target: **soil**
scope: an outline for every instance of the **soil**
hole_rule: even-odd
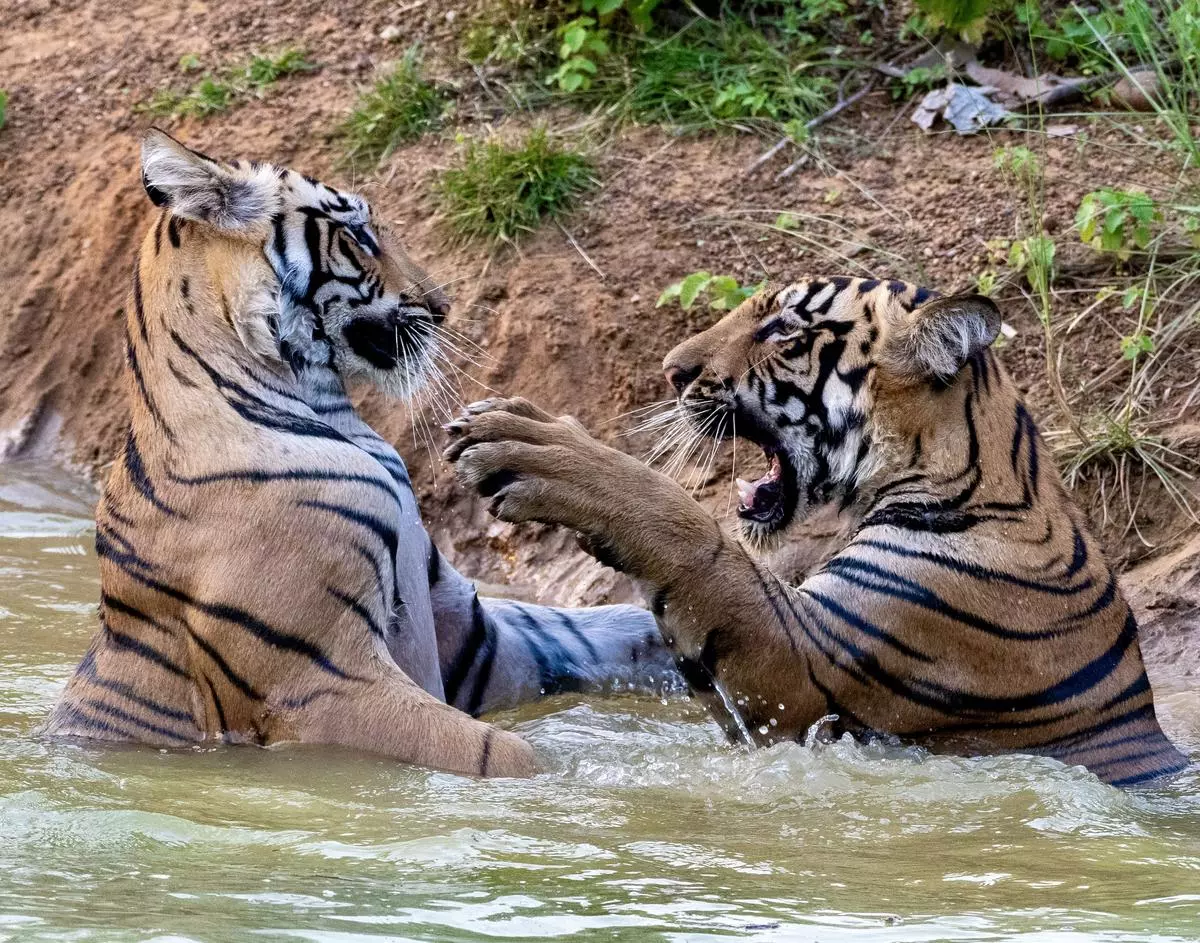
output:
[[[494,90],[456,59],[460,31],[471,5],[447,0],[393,3],[340,0],[248,0],[235,4],[180,0],[9,0],[0,42],[0,83],[9,92],[8,125],[0,131],[0,227],[8,234],[0,261],[0,457],[46,455],[102,477],[126,426],[122,314],[134,253],[152,213],[136,174],[138,132],[151,121],[135,107],[168,82],[180,83],[179,57],[193,53],[209,67],[234,63],[257,51],[302,45],[319,70],[282,80],[260,98],[213,118],[159,121],[183,141],[215,155],[267,159],[366,193],[378,210],[402,224],[414,255],[452,291],[466,359],[453,398],[465,402],[495,391],[524,395],[556,412],[570,412],[608,441],[639,453],[651,446],[648,437],[622,436],[634,423],[627,413],[668,396],[658,365],[669,348],[719,316],[703,308],[654,307],[663,287],[698,268],[751,280],[830,271],[900,277],[947,291],[971,286],[990,262],[988,240],[1015,236],[1026,201],[992,166],[997,146],[1029,143],[1023,133],[1002,131],[971,137],[922,133],[908,121],[907,110],[880,90],[821,129],[816,158],[783,180],[777,176],[797,155],[786,151],[748,176],[745,170],[771,142],[744,135],[680,136],[656,127],[607,129],[566,109],[508,118],[493,103]],[[437,459],[445,406],[426,399],[410,408],[367,395],[363,410],[409,459],[432,532],[463,569],[519,595],[571,603],[633,598],[632,587],[580,554],[567,534],[494,523]],[[549,224],[516,251],[450,246],[429,195],[430,176],[454,158],[454,132],[516,134],[535,121],[547,123],[594,153],[604,185],[561,227]],[[1080,198],[1098,186],[1167,186],[1174,168],[1116,122],[1073,117],[1054,120],[1036,144],[1047,170],[1045,227],[1059,242],[1058,317],[1064,324],[1084,313],[1064,344],[1063,377],[1072,392],[1117,360],[1117,340],[1132,330],[1119,298],[1092,304],[1108,273],[1070,231]],[[1080,492],[1118,563],[1139,565],[1127,578],[1148,621],[1147,645],[1200,666],[1200,548],[1191,525],[1152,479],[1132,482],[1133,528],[1112,483],[1098,473]],[[355,178],[341,166],[336,128],[376,69],[398,58],[412,41],[423,44],[431,70],[463,87],[457,127],[400,150],[370,176]],[[1039,321],[1015,279],[997,297],[1015,333],[1002,355],[1048,431],[1065,427],[1047,382]],[[780,565],[800,573],[833,549],[847,522],[822,518],[782,552]],[[1195,336],[1163,374],[1161,397],[1147,406],[1168,417],[1195,387]],[[729,513],[730,456],[725,450],[706,475],[692,467],[699,497],[720,514]],[[1097,410],[1125,377],[1117,372],[1077,406]],[[794,234],[769,228],[783,211],[799,218]],[[1181,421],[1167,439],[1184,441],[1195,431]]]

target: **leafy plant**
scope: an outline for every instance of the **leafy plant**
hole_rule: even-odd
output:
[[[676,300],[684,310],[690,310],[702,296],[707,297],[709,309],[721,311],[731,310],[752,296],[764,286],[765,282],[745,286],[731,275],[714,275],[705,271],[697,271],[670,285],[662,292],[656,302],[657,308]]]
[[[941,64],[929,67],[920,67],[911,69],[892,81],[890,85],[891,96],[894,100],[907,99],[918,93],[928,92],[937,86],[945,83],[948,74],[945,66]]]
[[[1152,198],[1143,193],[1103,188],[1087,194],[1081,202],[1075,220],[1082,241],[1101,251],[1114,253],[1122,260],[1128,259],[1134,249],[1144,250],[1151,239],[1151,224],[1161,221],[1162,214]]]
[[[1010,177],[1015,182],[1025,186],[1035,185],[1042,175],[1042,167],[1040,159],[1035,153],[1025,146],[1005,146],[997,149],[993,155],[993,166]]]
[[[577,10],[579,14],[561,24],[557,29],[559,65],[546,79],[546,83],[556,85],[561,91],[569,93],[589,89],[598,69],[598,63],[611,53],[609,30],[606,25],[620,12],[624,12],[637,30],[645,32],[652,26],[651,13],[662,0],[574,0],[566,6],[570,10]]]
[[[435,193],[448,225],[460,238],[490,243],[511,242],[535,229],[544,218],[556,218],[568,212],[583,194],[597,185],[593,164],[587,156],[551,142],[544,127],[530,133],[524,141],[512,147],[495,139],[484,141],[471,140],[465,143],[456,166],[442,172],[435,182]]]
[[[347,159],[352,162],[362,160],[375,164],[390,154],[400,145],[413,140],[439,124],[447,107],[447,98],[442,90],[424,78],[419,51],[415,45],[370,88],[361,93],[355,106],[341,128],[341,133],[347,144]]]
[[[560,66],[545,79],[548,84],[556,84],[563,92],[573,92],[589,88],[593,77],[597,71],[597,60],[608,55],[610,50],[606,30],[597,28],[597,20],[589,16],[580,16],[563,25],[558,32],[561,43],[559,48]]]
[[[1009,266],[1016,273],[1023,274],[1033,289],[1041,296],[1048,295],[1050,283],[1053,281],[1056,246],[1052,238],[1044,235],[1032,235],[1012,242],[1009,257]],[[1042,316],[1044,321],[1049,317],[1047,305]]]
[[[1135,360],[1139,357],[1154,352],[1154,341],[1150,336],[1144,333],[1139,333],[1134,335],[1123,337],[1120,342],[1120,347],[1123,359],[1128,360]]]
[[[916,0],[916,6],[925,17],[929,25],[962,34],[974,40],[981,38],[988,16],[996,5],[996,0]]]

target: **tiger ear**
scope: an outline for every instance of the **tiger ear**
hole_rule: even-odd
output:
[[[159,129],[151,129],[143,136],[141,151],[142,181],[148,196],[156,206],[168,208],[177,216],[207,224],[224,231],[245,234],[266,224],[277,208],[279,197],[274,175],[264,168],[247,169],[231,167],[187,147]]]
[[[932,300],[916,308],[899,324],[895,326],[888,344],[887,361],[899,372],[923,377],[952,378],[977,353],[989,347],[1001,331],[1001,313],[991,300],[979,294],[962,294]]]

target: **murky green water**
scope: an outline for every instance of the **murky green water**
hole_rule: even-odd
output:
[[[1166,941],[1200,938],[1200,775],[1191,771],[1166,789],[1127,795],[1046,759],[959,760],[841,743],[814,749],[788,745],[750,755],[730,751],[703,714],[683,703],[623,699],[589,704],[564,698],[503,718],[535,743],[551,770],[531,782],[479,782],[407,769],[378,759],[327,750],[227,748],[193,752],[93,748],[37,741],[30,736],[84,649],[94,624],[98,586],[88,490],[44,469],[0,468],[0,940],[481,940],[485,939],[855,941]],[[1165,727],[1195,757],[1200,751],[1200,691],[1173,690],[1160,697]]]

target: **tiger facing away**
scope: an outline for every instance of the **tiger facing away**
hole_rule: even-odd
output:
[[[598,558],[642,581],[667,644],[691,688],[727,728],[763,744],[802,737],[812,723],[834,714],[833,733],[891,736],[946,753],[1028,752],[1084,765],[1108,783],[1127,787],[1178,771],[1186,762],[1160,730],[1130,609],[1079,508],[1071,499],[1018,392],[990,348],[1001,324],[993,302],[978,296],[942,297],[906,283],[836,277],[809,279],[761,293],[669,353],[663,365],[688,421],[698,430],[730,430],[764,449],[769,471],[756,482],[739,482],[742,542],[730,536],[672,480],[593,440],[575,421],[553,418],[524,400],[491,400],[468,408],[447,450],[461,480],[491,498],[491,513],[507,521],[535,520],[574,528]],[[856,507],[862,522],[846,547],[798,586],[786,585],[751,554],[827,501]]]
[[[142,182],[161,211],[136,264],[126,326],[132,425],[97,510],[96,540],[101,582],[100,626],[43,730],[49,734],[181,746],[209,740],[268,744],[290,740],[346,745],[441,769],[477,775],[525,775],[534,772],[534,755],[524,740],[469,717],[555,691],[593,687],[672,671],[651,614],[631,605],[567,611],[484,598],[438,553],[422,525],[406,467],[395,450],[362,422],[346,395],[345,381],[366,381],[400,397],[413,393],[434,356],[448,302],[363,199],[267,163],[220,163],[152,130],[143,141]]]

